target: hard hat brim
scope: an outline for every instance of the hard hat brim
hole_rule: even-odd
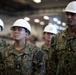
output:
[[[11,25],[10,30],[14,27],[22,27],[20,26],[12,26]]]
[[[76,11],[68,10],[63,10],[63,12],[65,12],[76,13]]]
[[[44,33],[48,32],[47,33],[58,34],[56,32],[48,31],[43,31],[43,33]]]

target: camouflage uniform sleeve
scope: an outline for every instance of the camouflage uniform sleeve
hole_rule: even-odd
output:
[[[36,51],[34,54],[33,59],[33,74],[31,75],[45,75],[45,66],[44,55],[41,50],[37,47],[33,48],[37,50]]]
[[[4,67],[3,66],[4,64],[1,52],[0,53],[0,75],[4,75]]]
[[[56,48],[55,45],[54,37],[52,38],[51,47],[52,53],[49,60],[49,72],[48,70],[49,74],[47,75],[56,75],[57,65],[57,52],[55,48]]]
[[[3,48],[0,52],[0,75],[5,75],[4,64],[4,48],[5,50],[4,46]]]
[[[0,38],[0,51],[1,51],[6,47],[6,43],[5,39]]]

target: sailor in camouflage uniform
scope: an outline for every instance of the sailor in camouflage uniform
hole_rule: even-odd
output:
[[[2,38],[1,34],[0,36],[0,75],[3,75],[3,64],[2,66],[3,62],[2,57],[1,55],[1,51],[6,47],[6,42],[4,38]],[[4,23],[0,18],[0,32],[2,32],[4,28]]]
[[[49,53],[51,53],[51,49],[50,45],[51,43],[51,39],[57,32],[57,30],[55,26],[51,24],[50,24],[45,27],[43,32],[44,36],[44,43],[41,48],[42,52],[43,51],[45,58],[46,62],[45,63],[46,75],[48,75],[48,71],[49,67],[48,69],[49,65],[49,61],[48,63],[49,59]]]
[[[44,57],[44,56],[40,49],[33,44],[29,43],[27,43],[25,38],[30,34],[31,30],[30,24],[25,20],[23,19],[18,19],[18,21],[17,19],[11,28],[11,34],[13,38],[15,41],[14,45],[9,46],[7,47],[3,50],[2,51],[2,56],[4,63],[3,65],[5,74],[3,75],[45,75],[45,69],[44,64],[45,66]]]
[[[2,38],[2,36],[0,36],[0,51],[4,48],[6,44],[5,39]],[[4,23],[0,18],[0,32],[2,32],[4,28]]]
[[[51,45],[52,50],[52,54],[50,62],[50,67],[49,65],[50,69],[50,72],[49,70],[50,74],[51,75],[76,75],[76,1],[71,2],[69,3],[64,11],[65,13],[65,17],[66,23],[68,27],[66,30],[62,31],[55,36],[54,37],[53,39],[52,37],[52,47]]]

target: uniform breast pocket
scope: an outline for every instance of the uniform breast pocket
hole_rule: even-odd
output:
[[[60,60],[64,59],[66,51],[66,46],[67,46],[65,42],[58,42],[58,44],[56,46],[57,54],[57,58]]]
[[[66,51],[63,49],[57,52],[57,58],[60,60],[64,60],[66,57]]]
[[[13,68],[14,66],[14,58],[11,56],[10,56],[6,58],[5,61],[5,66],[8,67]]]
[[[76,52],[76,45],[71,45],[72,50],[75,52]]]
[[[66,47],[66,45],[67,47],[66,42],[58,42],[56,45],[56,50],[60,50],[58,51],[62,50],[65,50]]]
[[[29,55],[25,55],[27,56],[22,59],[23,61],[23,67],[27,69],[30,69],[32,65],[32,62],[33,58]]]
[[[75,59],[76,62],[76,46],[72,46],[72,52],[73,56]]]

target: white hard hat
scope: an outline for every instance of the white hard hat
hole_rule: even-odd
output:
[[[0,26],[2,27],[2,31],[4,28],[4,24],[2,20],[0,18]]]
[[[47,25],[44,29],[44,32],[49,32],[50,33],[57,34],[57,30],[55,26],[51,24]]]
[[[62,11],[67,12],[76,13],[76,1],[73,1],[69,3],[65,9],[65,10]]]
[[[13,27],[17,26],[26,28],[31,34],[31,26],[30,25],[26,20],[22,19],[19,19],[15,21],[12,27]]]

